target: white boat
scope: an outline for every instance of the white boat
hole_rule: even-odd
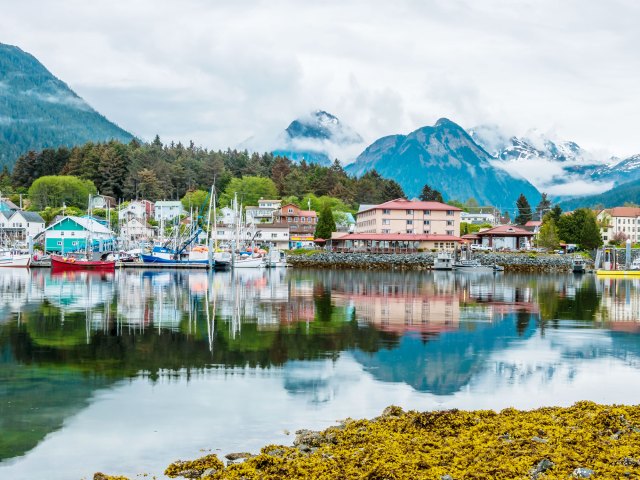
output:
[[[454,263],[454,268],[457,269],[472,269],[483,268],[483,267],[479,261],[480,260],[474,259],[461,259]]]
[[[439,252],[436,257],[434,261],[434,267],[433,265],[434,270],[453,270],[453,255],[449,252]]]
[[[31,255],[27,253],[17,253],[6,250],[0,252],[0,267],[20,267],[24,268],[29,267],[31,260]]]
[[[247,257],[237,256],[234,260],[232,264],[233,268],[261,268],[265,266],[264,262],[264,258],[260,257],[246,256]]]
[[[573,261],[572,267],[573,273],[584,273],[586,269],[586,263],[585,259],[579,256],[574,256]],[[633,263],[632,266],[633,268]]]
[[[266,268],[277,268],[288,267],[286,259],[286,254],[282,251],[274,249],[270,250],[266,258]]]

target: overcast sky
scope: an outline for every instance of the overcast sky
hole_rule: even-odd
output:
[[[351,126],[368,141],[393,133],[405,133],[445,116],[467,128],[493,122],[511,134],[520,134],[533,127],[573,140],[590,149],[602,149],[621,156],[640,153],[639,121],[640,35],[640,2],[633,0],[588,1],[584,0],[353,1],[335,0],[308,2],[280,0],[219,2],[203,0],[170,1],[0,0],[0,42],[16,45],[36,56],[45,66],[109,119],[146,140],[158,133],[165,140],[193,141],[212,148],[234,147],[250,136],[266,137],[284,129],[293,118],[315,109],[326,109]]]

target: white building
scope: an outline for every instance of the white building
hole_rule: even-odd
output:
[[[181,201],[156,201],[155,204],[155,219],[158,221],[162,221],[173,220],[181,215],[186,213],[183,208]]]
[[[625,239],[629,239],[634,243],[640,241],[640,207],[615,207],[610,209],[606,209],[599,212],[596,219],[605,226],[601,230],[602,239],[605,244],[612,240],[615,236],[620,234],[624,235]]]
[[[45,221],[38,213],[19,210],[13,211],[3,211],[0,217],[0,236],[5,239],[12,240],[25,240],[29,237],[34,238],[39,234],[43,232],[45,228]]]
[[[121,225],[120,230],[120,237],[125,240],[130,241],[135,241],[148,240],[154,238],[156,234],[156,228],[150,225],[142,219],[135,218],[131,218]]]
[[[257,225],[250,225],[242,229],[242,236],[241,240],[245,243],[253,243],[257,246],[263,246],[271,248],[284,249],[289,249],[289,226],[286,224],[271,223],[273,224],[264,223]],[[217,244],[232,245],[236,238],[236,229],[231,225],[218,225],[216,229]]]
[[[153,217],[153,213],[154,207],[153,203],[146,200],[134,200],[119,210],[118,217],[120,221],[127,220],[132,218],[143,219],[148,219]]]
[[[487,223],[493,225],[496,223],[495,215],[487,213],[475,213],[461,212],[461,222],[469,223],[474,224],[483,224]]]

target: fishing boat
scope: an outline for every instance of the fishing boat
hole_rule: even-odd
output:
[[[208,247],[199,245],[187,251],[182,247],[176,250],[163,245],[157,245],[152,248],[151,253],[142,253],[140,257],[144,263],[184,264],[209,265]]]
[[[258,257],[251,255],[239,255],[235,257],[232,264],[234,268],[261,268],[265,266],[264,258],[259,256]]]
[[[289,266],[286,259],[286,255],[283,251],[275,249],[270,250],[265,258],[265,266],[268,268],[272,268],[287,267]]]
[[[87,258],[83,258],[78,256],[69,256],[65,257],[60,255],[51,255],[51,263],[52,271],[77,271],[81,270],[102,271],[115,271],[115,260],[91,260]]]
[[[579,256],[575,256],[573,259],[572,265],[572,269],[573,273],[584,273],[586,270],[586,263],[585,259]]]
[[[13,268],[20,267],[24,268],[29,267],[31,260],[31,255],[27,253],[22,253],[8,250],[0,251],[0,267],[6,267]]]
[[[453,270],[453,255],[449,252],[439,252],[436,257],[434,261],[434,267],[433,265],[434,270]]]

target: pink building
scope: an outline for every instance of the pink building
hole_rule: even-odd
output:
[[[379,205],[367,206],[357,213],[355,233],[390,234],[412,234],[458,236],[460,231],[461,209],[444,203],[428,201],[411,201],[404,199],[397,199]]]

